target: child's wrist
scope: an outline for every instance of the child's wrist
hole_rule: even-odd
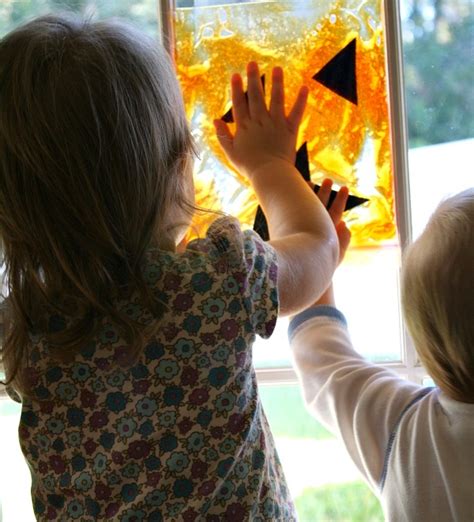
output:
[[[335,306],[335,299],[333,286],[332,281],[331,283],[327,289],[323,293],[314,304],[313,306],[323,305],[328,306]]]
[[[294,164],[288,159],[276,157],[270,157],[268,158],[264,158],[260,161],[253,162],[252,165],[243,168],[244,173],[252,183],[256,181],[260,178],[264,177],[270,173],[273,177],[277,173],[289,169],[295,169]]]

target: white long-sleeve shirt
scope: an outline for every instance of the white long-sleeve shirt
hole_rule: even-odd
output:
[[[340,438],[359,470],[381,501],[386,520],[399,522],[474,522],[474,404],[458,402],[447,397],[437,388],[425,388],[401,379],[395,373],[367,361],[353,349],[344,316],[334,307],[318,306],[309,309],[293,318],[289,326],[289,335],[297,371],[307,407],[314,416]]]

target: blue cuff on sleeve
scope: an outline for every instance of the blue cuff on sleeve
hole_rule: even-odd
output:
[[[288,335],[290,342],[296,330],[301,324],[310,319],[316,317],[327,317],[335,320],[347,327],[347,322],[344,315],[337,309],[331,306],[323,305],[319,305],[307,309],[293,317],[289,324],[288,331]]]

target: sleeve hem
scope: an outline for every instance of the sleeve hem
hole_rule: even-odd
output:
[[[289,323],[288,334],[289,341],[291,342],[298,328],[304,323],[309,320],[317,317],[324,318],[335,321],[341,324],[342,326],[347,327],[347,322],[345,317],[341,311],[334,307],[325,305],[318,305],[307,309],[293,317]]]

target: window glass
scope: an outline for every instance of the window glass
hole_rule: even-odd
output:
[[[428,376],[425,376],[422,380],[422,385],[426,387],[434,387],[435,385],[433,379]]]
[[[21,405],[8,399],[0,399],[0,464],[2,471],[0,475],[0,521],[7,522],[34,522],[34,518],[30,493],[31,476],[25,460],[20,450],[18,435],[18,427],[21,410]]]
[[[278,452],[284,468],[287,481],[295,502],[300,522],[329,521],[360,521],[383,522],[383,516],[379,501],[362,480],[359,472],[347,454],[341,443],[337,440],[315,420],[305,410],[298,386],[269,386],[260,386],[261,399],[274,436]],[[291,411],[291,421],[287,413]]]
[[[178,3],[176,14],[176,61],[187,110],[199,150],[204,151],[195,168],[196,202],[207,208],[222,209],[238,217],[244,226],[254,227],[257,201],[247,180],[232,170],[218,144],[212,122],[216,117],[228,117],[231,111],[229,85],[230,73],[244,71],[246,63],[251,59],[259,63],[267,85],[272,66],[284,64],[287,75],[287,93],[291,101],[301,83],[307,84],[310,93],[307,110],[301,127],[300,144],[306,143],[309,173],[313,182],[318,183],[325,177],[331,177],[336,183],[348,185],[353,195],[369,197],[369,202],[346,213],[345,218],[352,232],[352,247],[335,280],[338,304],[348,317],[354,341],[361,352],[376,361],[401,361],[400,323],[398,301],[399,250],[395,235],[388,113],[386,99],[384,36],[380,1],[346,2],[343,9],[328,1],[235,3],[223,6],[212,1],[198,1],[191,4]],[[344,56],[353,41],[356,47],[354,68],[357,100],[342,90],[314,80],[337,56]],[[289,366],[290,362],[286,332],[287,321],[280,321],[270,343],[257,342],[255,353],[257,365],[261,367]],[[214,216],[197,215],[192,234],[201,233]],[[343,75],[350,84],[349,62],[345,62]]]
[[[367,358],[375,362],[395,362],[401,360],[401,333],[399,295],[399,281],[400,251],[397,246],[396,247],[354,248],[349,250],[344,261],[335,274],[334,282],[337,307],[343,312],[346,317],[352,341],[356,349]],[[258,338],[254,346],[254,359],[257,367],[270,367],[287,366],[291,364],[291,357],[287,334],[288,319],[279,319],[274,333],[270,339],[262,340]]]
[[[403,28],[406,96],[408,119],[410,152],[409,157],[413,229],[415,238],[421,232],[431,213],[442,198],[474,185],[472,170],[472,151],[474,147],[474,105],[472,101],[472,86],[474,82],[473,44],[474,36],[474,4],[468,0],[403,0],[401,4]]]
[[[393,243],[395,236],[390,141],[386,87],[384,38],[382,18],[382,2],[378,0],[350,0],[342,6],[327,1],[309,0],[304,2],[243,2],[230,5],[204,6],[200,3],[191,8],[177,8],[175,16],[176,60],[187,112],[199,150],[203,151],[195,170],[196,203],[202,207],[225,211],[238,217],[244,226],[254,227],[258,203],[248,180],[234,170],[225,157],[215,135],[213,120],[220,117],[232,125],[229,78],[233,72],[243,72],[248,61],[253,60],[259,63],[265,90],[268,98],[271,70],[274,65],[285,65],[288,106],[293,102],[300,85],[305,84],[309,90],[308,104],[301,126],[298,147],[302,157],[298,166],[300,173],[318,184],[325,177],[332,177],[338,184],[348,184],[352,195],[368,198],[365,203],[350,210],[346,219],[353,233],[353,246],[370,246]],[[202,234],[214,215],[197,214],[190,235]]]
[[[158,35],[157,14],[157,0],[8,0],[0,2],[0,37],[7,33],[19,25],[33,18],[46,14],[70,11],[97,18],[120,17],[139,26],[143,30],[152,35]]]

